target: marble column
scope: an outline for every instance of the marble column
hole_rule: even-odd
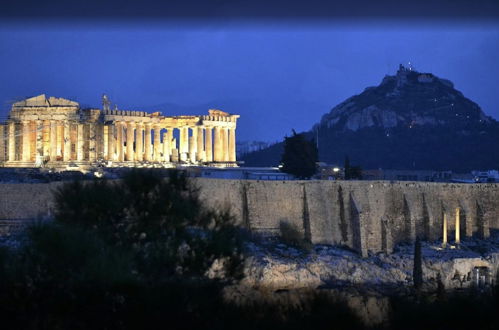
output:
[[[84,159],[84,125],[80,123],[78,124],[77,125],[77,141],[76,145],[77,157],[77,161],[83,161]]]
[[[185,131],[183,127],[180,127],[179,130],[179,134],[178,147],[179,153],[180,153],[184,152],[185,144],[184,139],[185,141]]]
[[[57,159],[61,160],[63,155],[62,150],[63,150],[64,138],[64,127],[61,121],[57,121]]]
[[[191,129],[192,131],[192,135],[189,139],[189,158],[191,163],[195,163],[196,162],[197,146],[197,129],[196,127],[192,127]]]
[[[50,145],[51,147],[50,140],[50,121],[48,120],[44,120],[43,123],[43,158],[46,159],[47,159],[50,154]]]
[[[166,162],[170,162],[170,152],[171,154],[170,145],[170,141],[168,133],[164,132],[166,133],[163,133],[163,158],[162,160]]]
[[[6,160],[7,159],[6,150],[6,137],[7,125],[0,124],[0,161],[2,162]]]
[[[131,122],[127,122],[126,127],[126,133],[127,131],[126,138],[126,161],[133,161],[135,160],[134,153],[134,128],[135,124]]]
[[[214,127],[214,161],[216,162],[220,162],[223,160],[222,155],[222,149],[221,132],[221,128],[219,127]]]
[[[231,162],[235,162],[236,160],[236,151],[235,128],[230,128],[229,131],[229,161]]]
[[[212,137],[212,127],[206,127],[205,130],[205,158],[206,162],[212,162],[213,160],[213,156]]]
[[[187,161],[187,157],[189,149],[189,142],[188,127],[180,127],[179,130],[180,130],[179,153],[180,161]]]
[[[172,151],[175,147],[176,148],[175,142],[173,138],[173,132],[174,128],[172,127],[170,127],[168,128],[166,133],[169,147],[168,154],[171,162],[172,153]]]
[[[51,119],[50,124],[50,161],[52,161],[52,162],[57,160],[58,140],[58,135],[57,133],[58,129],[57,122]]]
[[[143,123],[137,123],[136,126],[136,145],[135,156],[137,161],[143,161],[143,153],[144,155],[143,146],[143,142],[144,136],[143,138],[144,127]]]
[[[223,135],[223,140],[222,138],[223,144],[223,160],[224,162],[228,162],[229,160],[229,134],[228,129],[229,128],[225,127],[223,129],[222,127]]]
[[[158,162],[161,161],[161,135],[160,137],[161,131],[161,127],[158,125],[154,125],[154,155],[153,159]]]
[[[31,134],[30,127],[30,122],[28,121],[23,121],[22,124],[22,129],[23,127],[22,134],[22,161],[30,161],[31,159],[31,154],[30,145],[31,147],[30,138]]]
[[[456,208],[455,213],[455,242],[456,244],[460,244],[460,208]]]
[[[97,124],[95,122],[89,124],[89,161],[93,163],[96,159],[97,154],[96,151],[97,151],[96,146],[96,129]]]
[[[36,123],[36,151],[35,162],[37,166],[41,166],[43,163],[43,123],[41,120],[37,120]]]
[[[124,152],[123,148],[124,144],[123,134],[123,126],[122,122],[118,122],[116,123],[117,135],[117,143],[116,147],[117,157],[117,161],[122,162],[124,161]]]
[[[67,162],[71,160],[71,149],[70,130],[70,126],[68,121],[64,121],[63,132],[63,161]]]
[[[194,149],[194,140],[193,136],[189,136],[188,138],[189,142],[189,151],[187,154],[187,160],[191,163],[195,162],[195,155],[196,153]]]
[[[206,160],[205,157],[204,138],[204,129],[202,126],[198,126],[197,129],[197,153],[196,158],[198,162],[203,162]]]
[[[151,139],[151,125],[150,123],[146,123],[145,126],[145,147],[144,160],[146,161],[150,161],[151,159],[152,150]]]
[[[113,161],[115,160],[115,148],[116,144],[115,129],[115,124],[110,124],[108,130],[108,160]]]
[[[179,150],[177,147],[177,140],[176,138],[172,138],[171,143],[171,161],[177,163],[175,162],[179,162]]]
[[[11,161],[15,161],[16,159],[16,144],[15,127],[15,123],[13,122],[9,122],[8,125],[8,160]]]
[[[103,147],[102,150],[102,158],[105,160],[109,159],[108,158],[109,141],[109,137],[108,139],[110,127],[109,125],[103,125],[102,128],[102,137],[101,142]]]

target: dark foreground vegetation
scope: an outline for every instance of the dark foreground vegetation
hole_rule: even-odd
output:
[[[196,189],[181,173],[173,172],[166,181],[150,171],[132,171],[123,180],[116,182],[101,180],[67,183],[55,192],[56,202],[56,214],[53,222],[34,225],[28,229],[18,247],[0,247],[0,321],[3,329],[239,329],[359,329],[364,328],[359,318],[342,303],[331,298],[326,291],[317,292],[302,299],[300,304],[285,304],[249,301],[245,304],[236,304],[224,298],[224,289],[237,283],[241,277],[244,258],[244,240],[250,237],[235,226],[228,210],[208,210],[199,201]],[[487,293],[471,292],[453,297],[442,291],[437,295],[395,298],[389,322],[384,327],[399,329],[437,328],[442,329],[499,328],[499,295],[493,290]],[[216,259],[218,267],[211,267]]]

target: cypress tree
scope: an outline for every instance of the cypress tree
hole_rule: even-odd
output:
[[[413,276],[414,288],[416,292],[418,295],[420,294],[423,282],[422,260],[421,245],[420,239],[418,237],[415,242],[414,253],[414,261]]]

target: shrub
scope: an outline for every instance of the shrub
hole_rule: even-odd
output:
[[[311,251],[313,245],[305,239],[304,234],[299,231],[296,226],[284,221],[280,221],[280,237],[282,242],[287,245],[295,247],[307,252]]]
[[[132,249],[136,259],[138,271],[150,279],[176,275],[203,276],[216,259],[223,259],[227,278],[236,276],[242,263],[242,237],[228,211],[217,211],[206,209],[200,202],[197,189],[182,172],[170,171],[168,179],[161,177],[159,173],[151,170],[131,170],[121,181],[111,182],[104,180],[96,180],[91,183],[74,182],[60,187],[55,193],[56,208],[55,217],[57,222],[75,225],[93,231],[111,245]]]

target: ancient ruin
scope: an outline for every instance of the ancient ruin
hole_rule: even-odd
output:
[[[170,166],[177,164],[206,164],[225,167],[236,165],[236,151],[235,132],[238,115],[230,114],[220,110],[210,109],[208,115],[192,116],[163,116],[160,112],[148,113],[143,111],[111,110],[108,97],[103,95],[103,109],[82,109],[77,102],[61,98],[47,97],[43,94],[14,103],[6,123],[0,124],[0,165],[7,167],[51,167],[66,168],[70,166],[92,166],[100,163],[105,166],[139,166],[143,164]]]

